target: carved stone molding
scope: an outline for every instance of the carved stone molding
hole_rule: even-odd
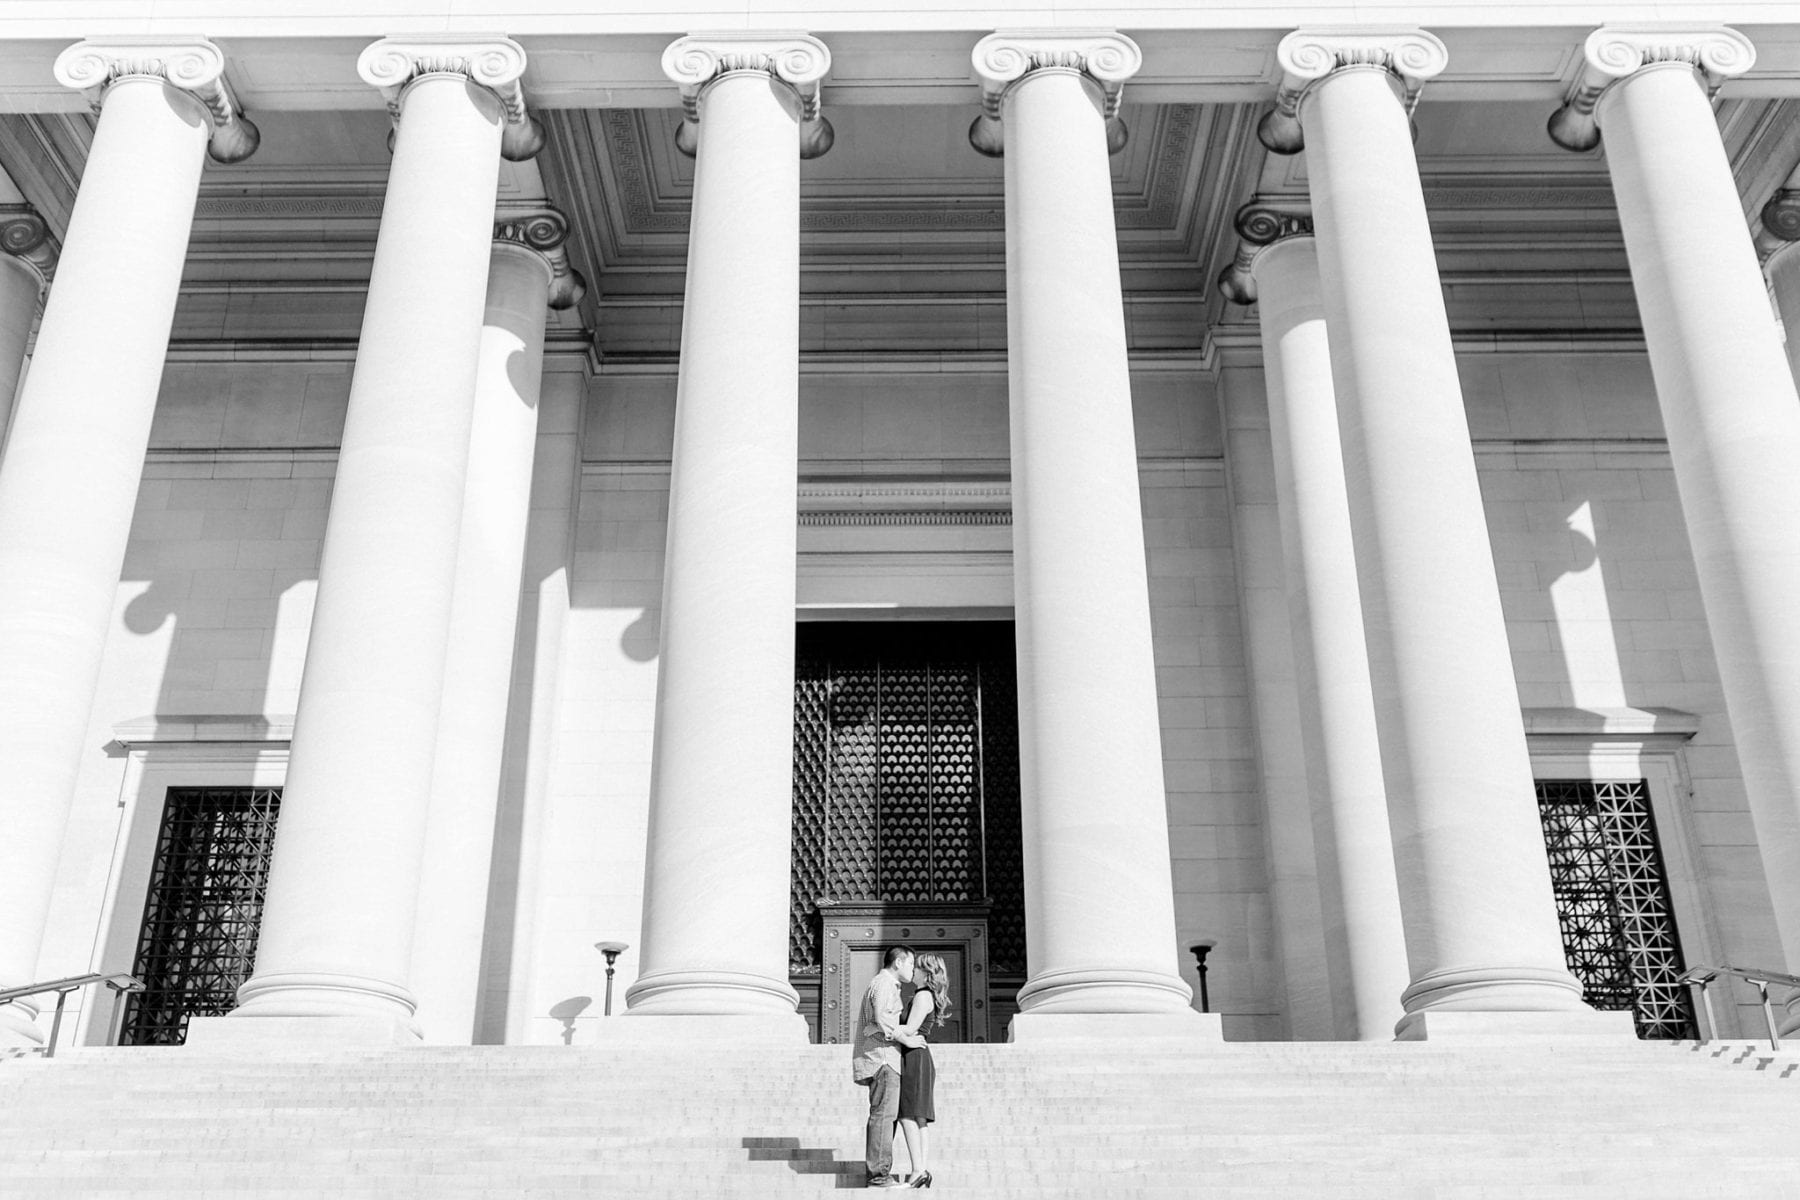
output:
[[[565,245],[569,227],[567,218],[560,210],[548,207],[512,208],[503,205],[496,213],[494,240],[523,247],[541,255],[552,271],[547,303],[551,309],[567,309],[578,303],[586,292],[586,281],[571,266]]]
[[[801,104],[800,155],[803,160],[820,157],[830,149],[836,134],[821,112],[820,83],[831,67],[830,52],[822,41],[804,33],[754,35],[719,33],[684,36],[667,46],[661,59],[664,72],[680,89],[685,116],[676,136],[677,149],[691,157],[698,147],[699,99],[709,83],[731,72],[761,71],[791,87]]]
[[[1257,301],[1257,290],[1254,274],[1254,264],[1259,254],[1270,245],[1297,237],[1311,237],[1314,231],[1310,205],[1304,201],[1272,198],[1253,200],[1239,208],[1233,223],[1240,239],[1234,260],[1218,277],[1217,284],[1227,299],[1234,303],[1247,306]]]
[[[0,205],[0,250],[26,266],[38,277],[40,290],[48,284],[53,272],[59,249],[42,217],[28,204]]]
[[[444,74],[461,75],[492,93],[502,106],[505,121],[500,154],[511,162],[532,159],[546,142],[541,122],[529,112],[520,80],[526,67],[526,53],[517,42],[501,36],[474,38],[458,35],[415,35],[403,38],[385,38],[368,45],[359,56],[358,69],[361,79],[383,92],[394,127],[399,127],[407,86],[421,77]]]
[[[1576,152],[1592,149],[1602,138],[1596,111],[1602,96],[1612,85],[1651,65],[1684,63],[1702,75],[1710,96],[1725,80],[1747,72],[1755,62],[1755,49],[1750,40],[1738,31],[1722,25],[1617,25],[1602,26],[1587,37],[1584,47],[1584,63],[1564,103],[1548,120],[1548,134],[1559,146]]]
[[[1765,231],[1771,236],[1785,242],[1800,242],[1800,187],[1785,187],[1776,191],[1764,205],[1760,214]]]
[[[1285,36],[1277,48],[1277,57],[1282,73],[1274,108],[1258,125],[1258,137],[1266,148],[1277,154],[1295,154],[1304,148],[1304,135],[1299,116],[1300,106],[1311,87],[1339,70],[1356,68],[1385,70],[1402,84],[1407,113],[1413,112],[1424,84],[1444,71],[1448,64],[1448,52],[1443,42],[1431,34],[1413,27],[1352,29],[1299,29]]]
[[[980,40],[972,51],[972,63],[982,87],[982,111],[968,130],[971,144],[979,153],[996,158],[1004,154],[1002,106],[1006,93],[1033,70],[1052,69],[1079,72],[1103,90],[1108,152],[1117,155],[1127,144],[1129,132],[1119,115],[1124,85],[1142,66],[1142,52],[1133,40],[1114,31],[1044,30],[999,31]]]
[[[194,97],[205,109],[213,126],[208,146],[210,157],[222,163],[236,163],[248,158],[260,144],[260,130],[244,116],[224,76],[225,58],[218,46],[201,37],[96,37],[68,46],[57,58],[53,71],[60,84],[86,93],[96,113],[100,112],[106,88],[125,78],[155,78]]]

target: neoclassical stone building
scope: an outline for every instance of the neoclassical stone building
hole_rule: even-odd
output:
[[[63,1033],[82,1043],[588,1042],[695,1030],[839,1040],[878,946],[902,939],[950,958],[967,1041],[1082,1033],[1358,1040],[1494,1033],[1689,1036],[1696,1020],[1682,971],[1721,964],[1800,972],[1800,339],[1782,336],[1800,317],[1800,31],[1755,6],[1701,3],[1654,27],[1627,3],[1567,11],[1422,6],[1402,24],[1331,24],[1284,6],[965,10],[818,5],[806,18],[646,5],[479,7],[372,0],[353,16],[282,5],[19,3],[0,19],[0,988],[95,971],[135,973],[145,992],[86,994]],[[42,998],[0,1007],[0,1040],[29,1047],[48,1033]],[[1721,1032],[1759,1028],[1758,996],[1743,985],[1714,1001]]]

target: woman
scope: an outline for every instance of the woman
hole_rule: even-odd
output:
[[[927,1128],[935,1119],[933,1100],[935,1067],[929,1046],[902,1049],[902,1074],[898,1119],[913,1170],[911,1188],[931,1188],[933,1180],[927,1165]],[[905,1032],[924,1037],[943,1023],[951,1009],[947,968],[941,957],[923,953],[916,959],[913,984],[902,989],[902,999],[906,1016]]]

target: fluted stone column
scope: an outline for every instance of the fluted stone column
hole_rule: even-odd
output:
[[[42,217],[27,205],[0,206],[0,462],[4,456],[4,448],[31,330],[36,318],[39,299],[45,291],[55,259],[56,246]]]
[[[224,55],[205,39],[103,39],[75,44],[58,57],[55,75],[66,86],[88,90],[99,106],[99,118],[39,334],[32,369],[17,402],[0,477],[0,829],[0,986],[32,981],[65,821],[83,754],[100,750],[86,741],[89,712],[111,618],[176,302],[202,167],[208,152],[232,161],[255,148],[254,127],[240,117],[223,81]],[[0,1044],[37,1041],[29,1003],[0,1007]]]
[[[481,338],[440,715],[418,908],[430,918],[417,924],[409,985],[418,1003],[417,1020],[428,1043],[469,1044],[473,1038],[481,971],[481,949],[488,911],[488,884],[504,752],[537,431],[547,309],[575,305],[584,289],[561,247],[568,230],[566,217],[552,209],[503,213],[496,225],[487,274],[486,316]]]
[[[1783,327],[1786,355],[1791,374],[1800,382],[1800,167],[1765,204],[1761,212],[1764,238],[1775,243],[1763,260],[1763,269]]]
[[[1361,601],[1412,978],[1397,1035],[1410,1038],[1461,1031],[1623,1029],[1582,1005],[1579,984],[1566,969],[1482,503],[1404,99],[1447,64],[1443,45],[1431,35],[1410,31],[1345,34],[1295,32],[1277,50],[1286,77],[1275,109],[1260,129],[1266,145],[1280,153],[1305,147]]]
[[[448,645],[503,129],[530,122],[517,89],[525,54],[510,40],[382,39],[362,52],[358,70],[387,94],[398,126],[322,554],[319,587],[254,970],[231,1017],[209,1023],[201,1038],[256,1036],[360,1040],[410,1038],[414,1002],[407,983]]]
[[[985,105],[970,134],[978,150],[1004,154],[1007,236],[1008,328],[1016,637],[1018,645],[1021,783],[1029,979],[1020,991],[1015,1038],[1082,1024],[1049,1020],[1044,1014],[1149,1014],[1198,1020],[1179,970],[1137,461],[1108,154],[1125,141],[1116,113],[1123,84],[1142,62],[1137,46],[1121,34],[1034,32],[984,37],[972,54]]]
[[[829,67],[829,52],[816,38],[684,37],[668,47],[662,63],[689,105],[681,141],[696,157],[666,547],[640,973],[626,994],[634,1016],[751,1016],[785,1037],[805,1036],[795,993],[787,981],[797,500],[799,304],[799,162],[807,135],[825,128],[817,113],[817,86]]]
[[[1401,996],[1410,978],[1363,622],[1323,299],[1310,212],[1254,202],[1238,212],[1237,225],[1245,244],[1244,275],[1226,274],[1227,294],[1258,306],[1301,725],[1325,902],[1329,947],[1339,949],[1350,1012],[1345,1032],[1361,1040],[1388,1040],[1402,1015]]]
[[[1549,129],[1561,144],[1578,147],[1603,137],[1674,471],[1787,969],[1800,968],[1800,535],[1800,490],[1794,479],[1800,456],[1800,405],[1708,96],[1709,88],[1752,67],[1755,49],[1741,33],[1721,26],[1604,27],[1587,38],[1585,74]]]

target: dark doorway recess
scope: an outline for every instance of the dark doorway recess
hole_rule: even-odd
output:
[[[977,967],[989,982],[989,1023],[1001,1038],[1026,967],[1020,815],[1016,670],[1012,622],[808,622],[797,629],[790,971],[816,1037],[819,1025],[821,972],[828,970],[818,902],[967,906],[971,915],[986,916],[987,943]]]
[[[1684,969],[1670,891],[1645,781],[1597,782],[1574,780],[1537,780],[1537,797],[1568,968],[1584,986],[1584,1000],[1598,1010],[1632,1011],[1640,1039],[1691,1039],[1697,1036],[1690,990],[1679,981]]]
[[[281,799],[280,788],[170,788],[167,793],[133,972],[145,985],[145,991],[128,996],[119,1042],[126,1045],[182,1045],[190,1017],[227,1014],[236,1004],[236,990],[251,972]]]

